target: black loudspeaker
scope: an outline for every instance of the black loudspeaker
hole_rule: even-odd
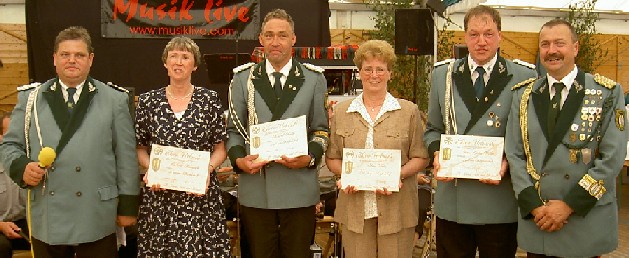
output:
[[[395,9],[395,54],[418,55],[429,55],[433,54],[434,48],[434,23],[430,9]]]
[[[444,10],[445,12],[445,7],[441,0],[427,0],[426,5],[429,8],[433,11],[437,13],[439,16],[444,17],[443,14]]]
[[[217,54],[204,54],[204,60],[206,63],[208,76],[210,84],[207,88],[216,91],[219,95],[223,108],[227,110],[229,84],[233,76],[233,68],[252,61],[250,54],[242,53],[219,53]]]

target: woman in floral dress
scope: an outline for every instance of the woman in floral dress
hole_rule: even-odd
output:
[[[138,158],[141,166],[145,168],[149,167],[149,156],[151,145],[156,144],[194,150],[211,152],[210,164],[208,164],[208,187],[205,195],[192,194],[186,192],[162,189],[157,186],[143,188],[138,225],[138,257],[230,257],[230,248],[220,190],[214,169],[224,161],[226,157],[224,142],[226,138],[225,128],[220,115],[221,105],[217,93],[202,87],[195,87],[191,82],[191,74],[197,69],[201,59],[199,48],[192,40],[186,37],[175,37],[166,46],[163,52],[162,60],[170,78],[170,85],[140,95],[138,106],[136,112],[136,133]]]

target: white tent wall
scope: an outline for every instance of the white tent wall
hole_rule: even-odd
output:
[[[530,7],[512,7],[501,5],[492,6],[498,9],[502,18],[502,31],[527,32],[538,32],[541,26],[546,22],[554,18],[559,17],[563,18],[567,17],[569,9],[546,9]],[[615,12],[600,12],[599,15],[600,20],[596,23],[597,32],[603,34],[608,34],[629,35],[629,30],[625,29],[629,24],[629,13],[625,12],[613,13]],[[463,30],[463,22],[464,14],[467,9],[456,9],[455,7],[463,3],[458,3],[451,7],[452,10],[448,9],[446,14],[455,24],[447,28],[450,30]],[[440,29],[445,20],[442,19],[438,19],[437,24]],[[473,0],[471,2],[479,2]]]

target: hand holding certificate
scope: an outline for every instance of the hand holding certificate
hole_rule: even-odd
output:
[[[174,190],[184,191],[197,194],[205,194],[207,186],[208,170],[208,166],[210,159],[210,152],[199,151],[184,149],[168,146],[164,146],[153,144],[150,156],[150,165],[148,169],[148,186],[158,185],[162,188]]]
[[[439,156],[440,169],[438,173],[440,177],[446,177],[476,179],[482,179],[501,180],[500,172],[504,150],[504,138],[500,137],[493,137],[466,135],[442,135]]]
[[[341,178],[342,188],[349,186],[353,186],[358,190],[366,190],[373,191],[384,188],[388,191],[399,192],[399,187],[401,168],[401,154],[400,150],[377,149],[357,149],[343,148],[342,171]]]
[[[254,155],[258,154],[261,161],[278,160],[284,155],[288,157],[296,157],[302,155],[308,155],[306,115],[300,117],[274,121],[251,126],[249,135],[251,140],[250,147],[250,154]]]

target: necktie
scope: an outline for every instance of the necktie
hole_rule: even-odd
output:
[[[485,82],[484,78],[485,70],[482,66],[479,66],[474,70],[478,72],[478,76],[479,75],[474,84],[476,95],[477,99],[481,99],[483,97],[483,93],[485,86]]]
[[[555,94],[553,98],[551,100],[548,116],[548,131],[551,135],[552,134],[556,124],[560,109],[561,109],[562,91],[565,86],[562,82],[557,82],[553,84],[553,88],[555,89]]]
[[[70,88],[70,86],[67,90],[68,96],[68,98],[67,102],[66,102],[69,114],[71,115],[73,110],[75,106],[74,96],[77,90],[76,88]]]
[[[281,81],[282,73],[278,72],[274,72],[273,74],[274,80],[275,78],[274,85],[274,90],[277,98],[279,98],[281,96],[282,90],[282,86]]]

